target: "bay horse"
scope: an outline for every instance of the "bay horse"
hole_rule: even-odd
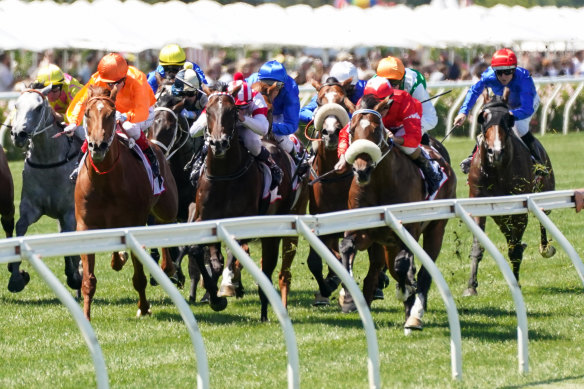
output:
[[[349,121],[349,115],[355,111],[355,106],[346,95],[345,87],[351,80],[340,83],[334,78],[329,78],[322,84],[315,80],[311,83],[317,92],[317,108],[315,112],[313,121],[316,134],[312,139],[312,148],[315,152],[311,168],[310,179],[315,180],[309,187],[309,214],[317,214],[345,210],[347,209],[348,195],[353,176],[351,171],[341,174],[336,174],[318,179],[317,178],[333,170],[335,165],[338,161],[337,151],[340,132]],[[329,297],[341,282],[338,276],[329,269],[327,277],[323,277],[323,267],[321,258],[311,246],[306,262],[320,289],[315,295],[314,305],[328,305]],[[338,245],[342,233],[319,236],[330,251],[340,260]]]
[[[420,170],[407,155],[387,139],[386,131],[381,120],[391,107],[392,101],[390,96],[380,101],[371,95],[365,95],[351,119],[349,127],[352,143],[346,153],[346,160],[353,165],[354,177],[350,187],[348,205],[348,209],[422,201],[426,199],[426,189]],[[427,296],[431,283],[431,277],[428,271],[422,266],[416,276],[413,254],[390,228],[387,227],[346,232],[340,246],[343,264],[348,270],[357,250],[369,250],[369,269],[363,283],[363,292],[366,302],[370,305],[377,287],[379,274],[385,264],[393,277],[397,282],[396,289],[398,299],[404,302],[405,314],[405,329],[423,329],[422,317],[427,305]],[[439,255],[448,219],[409,224],[405,226],[411,235],[416,239],[423,235],[423,248],[434,262]],[[438,161],[447,179],[442,185],[437,194],[436,199],[454,198],[456,194],[456,177],[450,166],[435,150],[422,145],[424,149],[433,159]],[[347,290],[342,290],[341,296],[343,311],[348,311],[348,307],[354,304]]]
[[[469,188],[469,198],[511,195],[555,190],[555,178],[550,159],[540,142],[535,139],[539,154],[549,173],[548,175],[541,177],[535,175],[535,167],[529,149],[515,133],[513,129],[514,121],[508,106],[509,89],[506,87],[502,96],[489,96],[487,88],[483,93],[485,103],[477,119],[481,127],[477,151],[472,160],[468,178]],[[505,237],[508,248],[508,254],[516,280],[519,281],[519,272],[525,246],[521,240],[528,223],[528,214],[519,214],[492,217]],[[470,254],[471,262],[471,270],[467,288],[464,293],[465,296],[476,295],[478,266],[483,257],[484,249],[475,236]],[[555,249],[548,240],[546,231],[540,222],[540,252],[543,257],[550,258],[555,254]],[[474,217],[481,230],[485,229],[486,217]]]
[[[90,86],[85,114],[87,130],[88,151],[81,165],[75,189],[75,199],[77,231],[145,225],[150,214],[155,216],[157,223],[175,223],[178,209],[178,201],[176,185],[169,167],[161,151],[157,146],[153,147],[159,162],[161,175],[164,179],[165,190],[158,195],[154,195],[147,171],[141,159],[129,148],[116,131],[115,109],[115,101],[118,90],[116,86],[111,90],[97,86]],[[85,254],[81,256],[83,264],[83,279],[82,290],[84,298],[84,315],[90,320],[91,304],[96,288],[97,280],[94,273],[95,254]],[[139,295],[138,308],[138,316],[150,314],[150,305],[146,298],[145,290],[147,284],[142,263],[132,254],[132,260],[134,268],[133,285]],[[167,249],[163,249],[162,268],[167,275],[172,275],[175,270]],[[124,265],[124,260],[117,252],[112,255],[111,267],[118,272]]]
[[[194,222],[242,216],[255,216],[261,214],[288,214],[292,207],[295,194],[292,190],[291,159],[273,143],[264,141],[264,145],[283,171],[283,178],[277,189],[278,196],[273,199],[269,196],[263,199],[264,179],[258,162],[246,149],[240,141],[237,126],[238,111],[233,97],[240,91],[238,87],[229,93],[224,91],[209,92],[207,107],[207,128],[205,136],[209,149],[206,157],[205,168],[201,173],[197,185]],[[223,258],[216,244],[211,251],[211,274],[203,270],[202,274],[205,287],[209,295],[209,303],[212,309],[218,311],[225,309],[228,303],[223,292],[218,296],[217,281],[223,268]],[[261,268],[269,279],[277,263],[279,242],[281,238],[261,238],[262,253]],[[267,299],[260,288],[261,312],[262,321],[267,320]],[[205,269],[202,247],[198,246],[193,252],[200,269]],[[229,258],[227,267],[235,272],[236,266],[230,267],[233,258]],[[241,246],[249,253],[247,244]],[[283,302],[285,293],[283,289],[282,294]]]
[[[74,184],[68,179],[75,166],[82,142],[77,136],[62,136],[53,138],[63,130],[56,121],[46,96],[51,88],[47,87],[41,90],[31,89],[24,90],[16,101],[15,114],[12,125],[11,136],[14,146],[27,150],[22,176],[22,188],[19,208],[20,216],[16,224],[16,236],[25,236],[29,226],[36,222],[44,215],[58,220],[60,232],[68,232],[76,230],[74,194]],[[81,276],[79,272],[80,256],[65,256],[65,271],[68,287],[79,290],[81,286]],[[31,279],[27,272],[19,269],[21,261],[7,265],[12,274],[7,288],[12,292],[20,292]]]

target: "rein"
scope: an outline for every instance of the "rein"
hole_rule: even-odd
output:
[[[27,92],[31,93],[35,93],[39,95],[43,101],[43,106],[42,104],[43,109],[41,117],[34,130],[31,132],[30,137],[31,138],[44,132],[53,126],[55,122],[55,118],[52,114],[50,109],[48,109],[48,101],[44,95],[40,91],[33,89],[26,89],[21,94],[27,93]],[[49,118],[53,118],[52,119],[49,125],[43,128],[39,127],[48,121]]]
[[[173,131],[173,136],[171,141],[169,145],[167,146],[161,142],[155,139],[150,139],[151,142],[157,145],[164,150],[164,154],[167,161],[171,159],[173,155],[185,145],[189,139],[188,132],[183,130],[179,124],[179,122],[182,116],[179,117],[174,111],[169,108],[165,107],[156,107],[153,112],[160,111],[164,111],[170,113],[175,120],[175,125]],[[179,146],[174,149],[174,151],[170,152],[177,140],[179,132],[188,135],[183,138],[180,138],[182,141]]]
[[[373,161],[371,166],[375,169],[378,164],[390,153],[394,145],[394,143],[391,139],[388,143],[385,136],[383,136],[385,129],[383,122],[382,117],[380,113],[374,110],[370,109],[359,109],[352,113],[354,118],[358,114],[372,114],[380,119],[380,126],[379,128],[381,133],[379,142],[377,143],[377,147],[381,150],[385,146],[389,147],[385,153],[381,154],[383,155],[376,161]]]
[[[100,171],[95,164],[91,156],[91,152],[88,152],[89,161],[94,170],[97,174],[102,175],[109,173],[114,169],[118,162],[120,157],[121,152],[118,151],[118,154],[113,164],[109,170],[105,171]],[[115,109],[115,101],[107,96],[95,96],[88,99],[86,110],[89,109],[90,104],[94,102],[103,101],[108,101]],[[115,128],[110,137],[106,142],[108,150],[111,145],[116,135]],[[117,125],[121,128],[118,123]]]
[[[240,169],[234,173],[230,175],[220,176],[210,175],[207,171],[205,168],[205,175],[209,181],[228,181],[237,179],[243,176],[251,166],[253,164],[254,158],[248,152],[248,157],[244,166]]]
[[[74,159],[79,155],[80,151],[81,150],[77,150],[76,152],[70,155],[66,155],[65,159],[55,163],[47,164],[41,164],[32,162],[28,156],[25,160],[25,164],[26,162],[30,167],[40,169],[47,169],[59,167],[65,164]],[[71,144],[72,142],[73,141],[70,141],[69,145],[71,149]]]

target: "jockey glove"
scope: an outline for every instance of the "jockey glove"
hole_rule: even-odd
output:
[[[68,137],[72,137],[75,133],[78,127],[75,123],[73,123],[68,125],[64,128],[64,132]]]
[[[116,111],[116,121],[120,121],[118,122],[123,123],[127,120],[127,115],[125,113],[121,113],[118,111]]]

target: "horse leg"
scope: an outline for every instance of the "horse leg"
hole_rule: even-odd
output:
[[[373,243],[368,249],[369,259],[369,267],[368,272],[363,281],[363,294],[368,305],[370,307],[373,300],[374,294],[378,286],[379,275],[381,272],[385,263],[385,253],[383,248],[384,247],[377,243]]]
[[[168,249],[173,263],[176,270],[175,275],[171,279],[171,281],[175,282],[178,288],[182,289],[184,286],[186,278],[183,272],[181,267],[182,259],[185,255],[184,251],[184,247],[178,248],[180,247],[169,247]]]
[[[94,273],[95,259],[95,254],[83,254],[81,258],[83,270],[82,286],[81,288],[84,299],[84,314],[87,319],[90,320],[91,314],[91,305],[93,297],[95,293],[96,288],[97,280]]]
[[[172,258],[170,254],[170,249],[165,247],[166,248],[162,248],[162,257],[161,268],[164,272],[171,280],[175,279],[176,274],[176,270],[175,263],[172,259]]]
[[[156,263],[157,264],[159,264],[160,258],[160,253],[158,249],[159,248],[151,248],[150,251],[150,255],[152,258]],[[155,279],[155,278],[150,275],[150,285],[152,286],[156,286],[159,284],[158,283]]]
[[[136,316],[141,317],[152,314],[149,303],[147,300],[145,291],[148,281],[144,272],[143,265],[136,257],[132,252],[131,256],[134,269],[132,280],[134,288],[138,293],[139,298],[138,303],[138,310]]]
[[[474,237],[470,255],[471,261],[471,267],[469,280],[467,285],[467,289],[463,292],[463,296],[473,296],[477,295],[478,280],[477,277],[479,264],[483,257],[484,252],[484,248],[480,244],[477,238]],[[484,232],[485,229],[486,217],[475,218],[475,221]]]
[[[329,268],[329,272],[326,278],[323,278],[323,267],[322,258],[317,254],[315,250],[311,247],[308,255],[307,262],[309,269],[313,275],[319,287],[319,292],[315,293],[315,300],[313,304],[314,306],[323,305],[328,305],[330,296],[340,283],[340,280],[336,274]],[[324,236],[320,238],[324,243],[339,260],[340,257],[338,250],[338,238],[335,236]]]
[[[82,276],[79,271],[79,263],[81,259],[79,255],[73,256],[65,256],[65,274],[67,278],[67,283],[70,288],[78,291],[81,287],[82,280]],[[67,232],[76,230],[76,222],[75,217],[74,210],[59,218],[59,222],[61,227],[61,232]]]
[[[357,249],[355,244],[356,234],[351,234],[343,238],[339,246],[342,262],[343,265],[350,275],[352,275],[351,265],[357,252]],[[344,313],[354,312],[357,309],[352,297],[346,286],[343,285],[339,297],[339,303],[341,306],[343,314]]]
[[[416,287],[416,270],[413,255],[408,249],[401,247],[401,249],[396,256],[394,262],[394,271],[397,276],[396,293],[396,298],[400,301],[404,302],[404,307],[406,311],[406,320],[409,316],[411,307],[414,301],[407,302],[415,293]]]
[[[191,284],[189,294],[189,302],[194,303],[196,302],[196,298],[197,284],[199,283],[201,276],[201,271],[198,265],[194,256],[191,252],[190,247],[186,250],[188,250],[188,255],[189,259],[188,268],[189,277],[191,281]]]
[[[202,276],[204,284],[206,290],[209,294],[209,303],[211,308],[215,311],[221,311],[226,308],[228,303],[226,298],[217,296],[217,279],[215,275],[210,273],[206,269],[205,262],[205,258],[203,247],[199,245],[192,246],[191,253],[195,259],[196,263],[201,271],[199,272]]]
[[[20,217],[16,224],[16,235],[21,237],[25,235],[30,225],[38,220],[41,216],[40,212],[34,208],[28,199],[22,199],[20,206]],[[20,269],[21,260],[17,262],[8,263],[8,270],[11,274],[8,285],[8,290],[14,293],[22,291],[29,282],[30,280],[30,275],[25,271]]]
[[[501,230],[506,238],[508,246],[508,254],[514,275],[519,284],[519,273],[524,251],[526,245],[521,242],[522,237],[526,227],[527,227],[528,217],[527,215],[517,215],[515,216],[511,216],[507,218],[503,218],[503,222],[499,224]]]
[[[228,257],[226,266],[223,270],[223,275],[218,295],[224,297],[234,297],[241,298],[244,294],[244,289],[241,280],[241,265],[230,250],[227,250]],[[239,242],[243,250],[249,255],[249,244]]]
[[[230,258],[233,262],[231,265],[233,269],[233,283],[235,287],[235,294],[236,298],[242,298],[245,292],[244,290],[243,283],[241,279],[241,271],[243,267],[237,258]],[[249,257],[250,255],[250,249],[248,243],[242,243],[242,247]]]
[[[281,269],[279,275],[279,284],[281,296],[283,305],[287,308],[288,297],[290,288],[291,281],[292,277],[291,270],[292,263],[294,259],[298,242],[298,237],[287,237],[282,239],[282,260]]]
[[[13,237],[15,223],[14,218],[14,211],[12,211],[12,213],[7,215],[3,215],[0,217],[0,221],[5,232],[6,236],[6,238],[10,238]]]
[[[277,264],[279,244],[280,242],[280,238],[261,238],[262,246],[261,269],[270,281],[274,270]],[[268,300],[264,292],[261,287],[258,287],[261,305],[261,321],[265,323],[268,319],[267,313],[268,307]]]
[[[540,224],[540,242],[539,251],[541,255],[545,258],[550,258],[554,256],[556,252],[555,248],[548,239],[547,236],[547,231],[541,223]],[[545,211],[545,213],[549,215],[550,211]]]

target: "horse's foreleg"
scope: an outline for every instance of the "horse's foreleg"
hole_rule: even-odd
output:
[[[356,236],[353,232],[353,234],[349,234],[341,240],[339,247],[341,256],[342,263],[346,270],[352,275],[352,263],[357,252],[357,249],[355,243]],[[344,284],[339,297],[339,302],[344,313],[352,312],[356,310],[356,306],[350,293]]]
[[[478,279],[478,270],[479,264],[483,257],[484,252],[484,248],[480,244],[477,238],[473,236],[473,242],[470,255],[471,263],[470,276],[467,285],[467,289],[463,292],[463,296],[472,296],[477,295]],[[486,222],[486,217],[474,218],[480,228],[484,231]]]
[[[244,289],[241,277],[242,264],[234,256],[230,250],[227,250],[228,254],[227,264],[223,270],[223,276],[219,292],[219,296],[243,298],[244,294]],[[247,242],[242,243],[240,242],[242,248],[249,257],[250,254],[250,250]]]
[[[170,254],[170,249],[168,248],[162,248],[162,259],[161,268],[168,277],[172,279],[175,275],[176,273],[176,269],[175,264]]]
[[[277,264],[280,238],[279,237],[275,238],[261,238],[262,248],[261,269],[270,281],[274,270]],[[259,289],[259,293],[261,304],[261,321],[264,322],[268,320],[267,312],[268,308],[268,300],[264,292],[260,286]]]
[[[284,307],[287,307],[288,297],[292,276],[291,272],[291,268],[296,252],[298,241],[298,237],[287,237],[282,239],[282,260],[281,269],[279,275],[279,284],[282,301]]]
[[[189,277],[191,281],[191,284],[189,294],[189,301],[193,303],[197,302],[196,301],[196,297],[197,285],[199,283],[201,276],[201,270],[198,265],[195,257],[191,252],[189,246],[188,251],[188,255],[189,259],[188,268]]]
[[[541,223],[540,224],[540,242],[539,251],[541,255],[545,258],[550,258],[554,256],[556,252],[555,248],[548,239],[547,236],[547,231]],[[551,211],[547,211],[544,213],[549,214],[550,212]]]
[[[413,255],[408,249],[402,247],[402,248],[395,257],[393,266],[395,274],[397,275],[396,294],[397,299],[404,302],[406,313],[406,320],[409,316],[409,310],[412,304],[407,304],[407,301],[415,292],[417,285],[415,277],[416,275],[416,270]]]
[[[373,300],[374,294],[378,286],[379,275],[381,272],[385,264],[385,253],[383,248],[384,247],[377,243],[373,243],[368,249],[369,259],[369,267],[368,272],[363,282],[363,292],[366,302],[370,307]]]
[[[97,280],[94,273],[95,259],[95,254],[84,254],[86,255],[81,255],[81,259],[83,267],[82,291],[84,298],[84,313],[86,318],[90,320],[91,305],[93,297],[95,293],[96,288]]]
[[[5,232],[6,236],[6,238],[10,238],[13,237],[15,224],[14,217],[14,210],[11,215],[3,215],[0,217],[0,221]]]
[[[209,274],[205,265],[205,257],[203,247],[199,245],[194,245],[191,250],[192,257],[194,258],[200,270],[200,274],[202,275],[205,288],[209,295],[209,303],[211,308],[215,311],[221,311],[225,309],[228,303],[226,297],[217,297],[217,276],[213,274]],[[217,255],[215,251],[215,256]]]
[[[30,280],[30,275],[25,271],[20,269],[20,265],[22,261],[8,263],[8,270],[11,274],[8,285],[8,290],[15,293],[23,290]],[[16,225],[16,236],[24,236],[28,229],[29,225],[38,220],[41,215],[37,214],[32,215],[27,209],[33,209],[32,205],[25,199],[22,199],[20,207],[20,217]]]
[[[171,279],[172,282],[176,283],[177,287],[181,289],[183,288],[186,279],[181,267],[182,259],[185,255],[184,251],[184,247],[181,248],[173,246],[168,248],[170,257],[173,263],[174,269],[175,267],[175,272]]]
[[[528,215],[515,215],[498,219],[497,222],[507,241],[508,247],[508,254],[512,267],[513,273],[518,283],[519,281],[519,273],[525,247],[521,240],[527,225],[528,219]]]
[[[132,280],[134,288],[137,291],[139,299],[138,302],[138,306],[137,317],[141,317],[143,316],[150,315],[151,313],[150,305],[146,298],[146,294],[145,292],[147,284],[147,279],[142,264],[132,252],[131,256],[134,269]]]

